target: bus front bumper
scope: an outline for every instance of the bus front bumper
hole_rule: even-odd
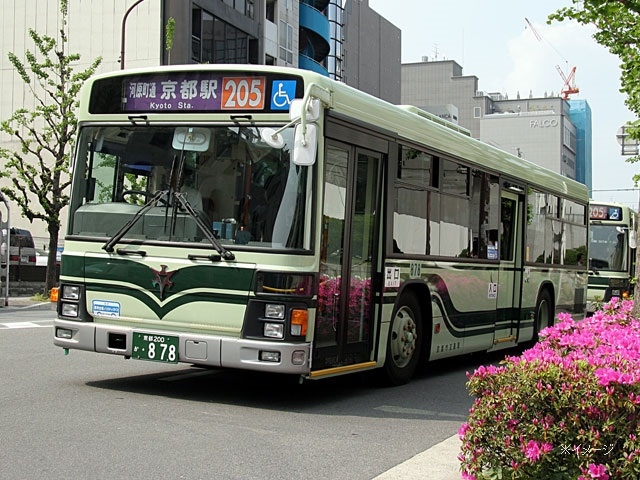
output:
[[[54,319],[54,345],[67,349],[75,349],[123,356],[127,358],[133,357],[133,339],[134,333],[146,334],[155,337],[176,337],[178,341],[176,361],[170,363],[186,363],[212,367],[249,370],[288,374],[308,375],[310,368],[310,345],[306,343],[295,344],[245,339],[221,336],[138,329],[109,325]]]

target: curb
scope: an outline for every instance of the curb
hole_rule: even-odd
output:
[[[461,442],[458,435],[456,434],[447,439],[420,453],[376,477],[371,480],[423,480],[427,478],[430,480],[461,480],[460,463],[457,458],[460,452]]]
[[[13,303],[9,298],[8,305],[4,306],[0,306],[0,313],[4,312],[22,310],[50,310],[54,311],[56,310],[54,302],[29,302],[27,305],[23,302]]]

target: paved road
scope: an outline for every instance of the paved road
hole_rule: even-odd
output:
[[[398,388],[380,388],[367,374],[299,384],[281,376],[200,369],[182,365],[170,366],[72,350],[68,356],[52,344],[52,310],[25,309],[18,313],[0,309],[0,343],[4,373],[0,378],[0,429],[11,434],[0,436],[0,458],[5,478],[107,478],[264,479],[351,479],[355,480],[423,478],[433,480],[450,480],[458,449],[454,436],[473,402],[465,391],[466,371],[475,368],[480,358],[438,364],[435,371]]]

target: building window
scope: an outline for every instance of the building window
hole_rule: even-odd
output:
[[[287,63],[292,64],[293,62],[293,27],[289,24],[283,21],[280,21],[279,40],[279,58]]]
[[[345,33],[343,28],[344,24],[343,20],[344,16],[344,11],[340,2],[330,2],[326,9],[330,27],[330,51],[325,61],[325,65],[330,77],[341,82],[343,75],[342,69],[343,51],[343,38]]]
[[[481,107],[474,107],[474,118],[481,118]]]
[[[267,0],[266,4],[265,19],[273,23],[277,22],[276,21],[277,4],[277,0]]]
[[[201,58],[201,44],[202,34],[201,30],[202,14],[202,10],[198,8],[192,8],[192,38],[191,49],[192,51],[191,56],[193,60],[199,62]]]
[[[254,0],[224,0],[224,3],[242,14],[254,20]]]
[[[201,63],[256,63],[257,58],[251,54],[250,45],[255,43],[255,38],[214,16],[210,13],[199,8],[193,8],[192,13],[192,60]]]

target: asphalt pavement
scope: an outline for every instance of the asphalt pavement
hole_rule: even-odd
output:
[[[460,452],[460,439],[456,434],[383,473],[371,480],[461,480],[460,463],[457,458]],[[0,313],[18,309],[55,310],[55,303],[38,300],[31,297],[8,297],[6,306],[0,306]]]
[[[460,452],[461,442],[457,434],[456,434],[383,473],[371,480],[461,480],[460,463],[457,458]]]

